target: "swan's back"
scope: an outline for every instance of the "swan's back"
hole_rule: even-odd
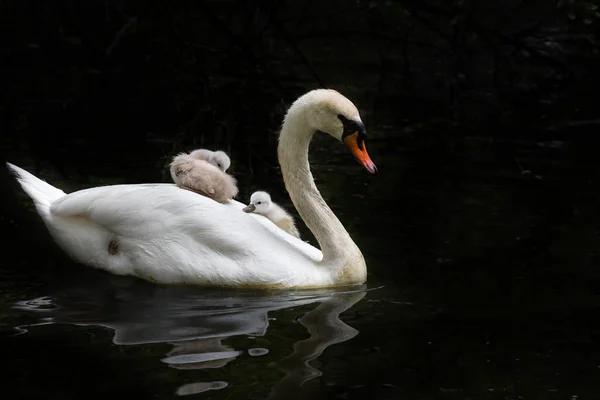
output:
[[[227,204],[221,204],[200,195],[179,188],[171,184],[147,184],[143,185],[120,185],[100,187],[83,190],[61,197],[50,206],[51,215],[69,222],[89,221],[103,230],[102,243],[91,244],[100,254],[104,254],[107,259],[94,262],[98,266],[108,265],[110,272],[135,275],[153,281],[168,283],[203,283],[223,286],[224,282],[232,286],[285,286],[298,279],[320,279],[322,275],[314,264],[323,257],[319,250],[282,232],[269,221],[262,217],[247,214],[241,211],[243,204],[232,201]]]

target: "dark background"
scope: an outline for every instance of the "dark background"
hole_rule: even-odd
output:
[[[240,186],[239,201],[246,201],[253,189],[266,188],[291,211],[276,160],[277,133],[287,106],[301,94],[318,87],[335,88],[357,104],[369,133],[369,153],[381,171],[373,177],[366,175],[340,145],[329,138],[315,137],[310,160],[319,189],[366,255],[371,285],[386,284],[385,294],[369,294],[368,318],[352,317],[361,335],[338,350],[334,365],[323,377],[344,376],[339,385],[315,391],[325,396],[398,396],[490,399],[600,397],[594,383],[600,381],[600,273],[597,255],[600,243],[600,164],[598,157],[600,43],[600,15],[593,1],[510,0],[298,1],[14,1],[0,1],[0,158],[20,166],[66,191],[112,183],[169,182],[168,159],[179,152],[201,147],[227,150]],[[16,301],[52,293],[83,271],[56,249],[25,195],[7,172],[0,172],[3,246],[0,279],[4,312]],[[8,378],[27,386],[40,371],[30,366],[46,340],[54,344],[57,354],[47,355],[48,371],[74,333],[55,333],[51,338],[41,335],[12,344],[4,359],[19,365]],[[78,339],[77,351],[101,355],[103,348]],[[136,375],[119,380],[109,373],[116,391],[127,389]],[[82,390],[60,388],[63,398],[82,396]],[[397,311],[396,302],[414,304],[416,309]],[[74,370],[58,369],[45,384]],[[149,369],[147,360],[134,358],[131,362]],[[6,318],[0,326],[9,329],[15,324]],[[115,359],[108,358],[104,368],[114,368]],[[302,236],[313,239],[301,222]],[[100,274],[90,279],[109,279]]]
[[[369,128],[390,127],[389,131],[379,133],[372,139],[403,143],[419,150],[429,146],[463,145],[469,136],[499,144],[536,140],[575,140],[591,146],[597,124],[598,60],[598,16],[591,1],[425,1],[170,1],[3,1],[1,14],[2,84],[2,147],[5,158],[33,157],[38,168],[55,167],[63,174],[80,176],[84,182],[90,174],[120,176],[117,171],[126,168],[133,172],[149,160],[156,162],[190,146],[214,146],[228,149],[239,168],[275,166],[274,134],[288,105],[305,91],[322,86],[340,90],[358,105]],[[584,145],[574,150],[574,159],[585,155]],[[444,162],[436,152],[429,157],[432,164]],[[155,168],[153,178],[159,179],[160,168]],[[152,176],[144,169],[140,176]],[[444,149],[450,158],[453,149]]]

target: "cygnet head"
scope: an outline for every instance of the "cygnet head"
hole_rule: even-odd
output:
[[[231,163],[229,156],[224,152],[222,151],[214,151],[209,161],[210,162],[214,165],[215,165],[223,171],[225,172],[230,167]]]
[[[355,105],[347,98],[334,90],[328,89],[318,89],[309,92],[296,100],[289,109],[286,118],[302,109],[308,116],[305,121],[316,131],[320,131],[330,135],[346,144],[358,162],[369,172],[373,174],[378,170],[367,153],[365,142],[366,136],[366,130]]]
[[[250,204],[242,210],[247,213],[254,212],[261,214],[266,214],[271,207],[272,202],[270,196],[267,192],[261,191],[257,191],[252,194],[250,200]]]
[[[197,159],[206,161],[222,170],[224,173],[230,167],[231,163],[229,156],[225,152],[221,151],[213,151],[205,149],[198,149],[190,153],[190,157],[191,156]]]

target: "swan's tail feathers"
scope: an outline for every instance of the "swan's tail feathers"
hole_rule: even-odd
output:
[[[50,206],[54,201],[66,195],[63,191],[38,178],[32,174],[17,166],[7,162],[7,166],[16,176],[17,180],[23,189],[32,199],[39,213],[43,215],[48,214]]]

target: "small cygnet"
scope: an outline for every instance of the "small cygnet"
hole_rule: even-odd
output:
[[[225,172],[229,167],[231,162],[227,154],[221,151],[212,151],[205,149],[198,149],[188,154],[181,153],[174,157],[170,167],[170,171],[172,179],[179,187],[193,191],[211,198],[218,202],[223,203],[231,199],[236,196],[238,192],[236,179]]]
[[[270,220],[281,229],[294,236],[300,239],[300,235],[295,225],[293,217],[280,206],[272,201],[270,195],[266,192],[262,191],[258,191],[251,194],[250,203],[247,207],[243,208],[244,212],[249,213],[254,212],[264,216]]]

